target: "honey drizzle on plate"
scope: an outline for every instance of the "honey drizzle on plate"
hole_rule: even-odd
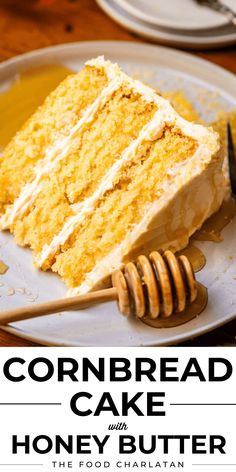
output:
[[[194,239],[200,241],[206,241],[221,242],[223,239],[221,232],[233,219],[236,213],[236,203],[233,199],[227,200],[229,201],[224,201],[219,211],[210,217],[203,225],[201,229],[194,234]]]
[[[198,283],[198,292],[196,300],[192,304],[188,305],[184,311],[180,313],[174,313],[171,317],[167,318],[158,317],[157,319],[152,319],[147,316],[140,320],[147,325],[154,328],[169,328],[176,327],[185,323],[191,320],[200,314],[205,308],[207,304],[208,298],[208,293],[206,288],[202,284]]]
[[[0,94],[0,150],[2,150],[24,123],[43,102],[46,97],[67,75],[72,73],[72,70],[62,65],[53,65],[51,64],[29,69],[16,76],[9,88],[4,92]]]
[[[183,254],[187,256],[192,264],[194,271],[197,272],[201,270],[206,264],[206,258],[202,251],[193,244],[194,240],[199,241],[206,241],[219,242],[223,240],[221,232],[232,220],[236,214],[236,202],[232,199],[224,201],[220,209],[205,222],[200,230],[195,233],[187,247],[177,254]],[[207,289],[203,285],[198,283],[198,295],[196,300],[181,313],[174,313],[171,317],[166,319],[160,317],[155,320],[150,319],[149,317],[145,317],[142,322],[151,327],[156,328],[167,328],[176,327],[189,321],[190,321],[201,313],[206,307],[208,299]]]
[[[186,256],[190,261],[192,265],[193,269],[195,273],[203,269],[203,268],[206,264],[206,258],[202,251],[191,242],[190,242],[188,246],[184,249],[178,252],[178,255],[182,254]]]

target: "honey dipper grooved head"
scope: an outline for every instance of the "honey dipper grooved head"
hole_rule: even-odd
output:
[[[130,262],[125,265],[123,270],[118,270],[113,273],[112,278],[113,286],[117,288],[119,309],[125,315],[135,314],[139,319],[147,315],[151,319],[155,319],[159,317],[167,318],[171,316],[176,312],[183,312],[187,304],[193,302],[197,296],[197,286],[193,269],[188,258],[183,255],[178,257],[172,252],[168,250],[162,256],[159,252],[154,251],[147,257],[143,255],[139,256],[136,262]]]

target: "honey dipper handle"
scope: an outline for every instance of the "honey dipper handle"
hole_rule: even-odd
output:
[[[88,293],[84,295],[61,299],[56,300],[15,309],[0,312],[0,325],[3,325],[14,322],[55,313],[66,310],[67,311],[85,308],[89,306],[94,304],[101,303],[118,299],[117,288],[110,288],[108,289]]]

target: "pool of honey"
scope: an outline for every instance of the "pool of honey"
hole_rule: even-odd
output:
[[[156,319],[152,319],[148,316],[145,316],[141,321],[145,324],[151,327],[156,328],[169,328],[176,327],[190,321],[194,318],[201,314],[205,308],[207,304],[208,298],[208,293],[207,288],[202,285],[203,284],[198,283],[197,288],[198,288],[196,300],[191,304],[186,306],[185,310],[180,313],[175,313],[171,316],[167,318],[159,317]]]
[[[234,199],[229,199],[231,200],[224,201],[219,211],[217,212],[204,223],[201,229],[194,234],[194,239],[200,241],[206,241],[221,242],[223,239],[222,234],[222,230],[231,222],[234,217],[236,213],[236,203]]]
[[[232,199],[223,202],[221,208],[204,223],[201,229],[194,234],[188,246],[177,254],[185,254],[190,261],[195,272],[199,271],[206,265],[206,258],[202,251],[194,244],[194,241],[206,241],[219,242],[223,240],[222,233],[223,229],[230,223],[236,214],[236,202]],[[208,297],[207,290],[203,285],[198,283],[198,293],[196,301],[188,306],[186,308],[183,313],[174,313],[171,317],[166,319],[161,317],[154,320],[152,320],[147,316],[141,320],[146,324],[154,328],[169,328],[178,326],[191,320],[202,313],[207,304]]]

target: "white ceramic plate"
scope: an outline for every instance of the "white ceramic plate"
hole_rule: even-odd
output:
[[[155,25],[169,28],[187,30],[203,30],[211,28],[216,28],[227,24],[228,22],[226,16],[209,8],[198,5],[195,0],[171,0],[171,3],[165,0],[115,0],[115,3],[123,8],[127,12],[139,19]],[[236,12],[235,0],[224,0],[221,2]]]
[[[155,26],[136,17],[124,10],[121,6],[117,4],[115,0],[97,0],[98,5],[115,21],[130,31],[134,32],[138,35],[160,44],[168,45],[193,49],[203,49],[216,48],[234,44],[236,43],[236,27],[229,25],[214,29],[207,29],[203,31],[191,31],[169,30],[165,28]],[[169,1],[165,3],[169,5]]]
[[[234,318],[236,313],[236,273],[235,248],[236,220],[224,230],[224,240],[221,244],[207,243],[200,243],[201,248],[207,255],[207,266],[197,277],[209,288],[209,303],[203,314],[195,320],[176,328],[164,329],[154,329],[146,326],[136,319],[128,320],[120,315],[114,303],[105,304],[78,312],[66,313],[15,323],[8,329],[18,335],[44,344],[74,346],[88,345],[93,346],[137,346],[170,345],[204,333]],[[142,44],[119,42],[85,42],[74,44],[63,45],[36,51],[12,59],[0,65],[0,91],[5,90],[17,73],[24,69],[48,63],[62,63],[76,70],[80,69],[86,60],[101,54],[117,62],[129,73],[137,76],[156,87],[167,90],[183,89],[196,106],[204,118],[210,121],[215,118],[219,109],[212,107],[212,102],[219,101],[220,107],[228,110],[236,107],[236,80],[235,76],[212,64],[185,53],[165,48]],[[30,299],[37,297],[37,301],[44,301],[65,295],[65,287],[58,277],[50,273],[43,273],[33,269],[30,251],[16,246],[11,235],[7,233],[0,233],[0,257],[10,268],[6,274],[0,277],[0,302],[2,310],[30,303]],[[9,288],[15,290],[14,295],[9,295]],[[204,96],[205,103],[204,110],[201,104]],[[27,293],[22,294],[22,287]]]

